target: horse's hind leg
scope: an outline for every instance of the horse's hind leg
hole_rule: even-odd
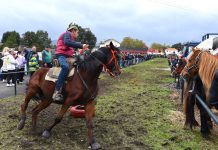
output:
[[[27,95],[26,95],[24,103],[21,105],[21,110],[20,121],[17,126],[17,129],[21,130],[21,128],[22,130],[25,124],[26,116],[26,110],[28,106],[29,102],[33,96],[36,96],[34,95],[38,92],[34,91],[28,91]]]
[[[44,100],[42,101],[33,109],[32,114],[32,129],[35,130],[36,126],[37,118],[38,114],[44,109],[48,107],[52,102],[52,100]]]

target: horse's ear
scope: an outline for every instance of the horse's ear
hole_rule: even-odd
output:
[[[110,48],[114,50],[114,46],[111,40],[110,44]]]
[[[199,49],[197,47],[193,47],[192,50],[193,52]]]

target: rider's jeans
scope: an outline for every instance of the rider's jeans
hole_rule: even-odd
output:
[[[60,91],[61,88],[64,82],[64,81],[67,77],[69,70],[69,66],[67,62],[67,58],[66,57],[61,55],[62,56],[58,56],[58,60],[60,65],[62,69],[61,69],[57,82],[56,80],[56,84],[55,89],[58,91]]]

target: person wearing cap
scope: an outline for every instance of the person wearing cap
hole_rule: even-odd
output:
[[[81,44],[80,42],[76,42],[75,39],[77,38],[79,30],[77,26],[75,24],[71,23],[70,23],[66,31],[59,36],[57,43],[57,47],[55,53],[56,58],[57,58],[61,68],[60,75],[59,73],[58,79],[56,82],[55,89],[54,93],[52,97],[54,101],[61,102],[65,101],[64,100],[61,91],[62,86],[68,74],[69,70],[69,66],[67,62],[67,58],[72,57],[73,57],[74,52],[74,48],[79,48],[84,50],[84,51],[88,49],[89,45],[85,44]]]
[[[45,48],[42,52],[42,57],[43,67],[51,68],[52,66],[52,56],[51,49],[49,45],[48,45],[46,46],[45,47]]]

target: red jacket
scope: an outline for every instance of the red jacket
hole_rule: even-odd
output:
[[[65,55],[69,57],[72,57],[74,53],[74,51],[73,47],[66,46],[64,43],[63,38],[64,34],[70,31],[65,31],[67,32],[62,33],[59,38],[57,42],[57,46],[55,54],[58,55]],[[72,41],[74,41],[75,40],[71,34],[72,33],[70,33]]]

